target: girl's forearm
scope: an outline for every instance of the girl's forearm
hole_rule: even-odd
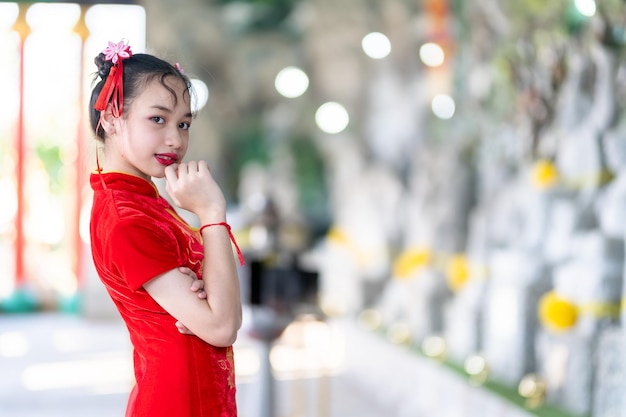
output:
[[[204,245],[204,262],[202,278],[205,284],[204,289],[207,295],[207,302],[212,312],[223,325],[221,329],[226,338],[235,337],[237,330],[241,327],[242,317],[242,310],[240,296],[240,285],[229,232],[225,226],[218,225],[207,227],[202,230],[202,234]]]

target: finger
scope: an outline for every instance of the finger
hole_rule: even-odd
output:
[[[166,179],[168,183],[177,181],[177,173],[178,163],[177,165],[176,163],[166,167],[164,171]]]
[[[175,325],[180,333],[183,334],[189,334],[191,333],[187,327],[179,321],[178,320],[175,324]]]
[[[202,290],[198,292],[198,298],[202,299],[206,299],[207,297],[207,293],[203,290]]]
[[[184,274],[189,276],[193,278],[196,278],[196,276],[195,272],[188,267],[179,267],[179,271]]]
[[[211,178],[212,176],[210,168],[207,162],[203,160],[202,160],[198,162],[198,172],[205,174],[207,177]]]
[[[178,178],[183,178],[187,175],[188,171],[188,164],[183,162],[179,163],[177,169],[177,174]]]
[[[196,292],[204,289],[204,281],[196,279],[194,282],[192,282],[190,289],[191,291]]]
[[[189,173],[193,173],[198,172],[198,165],[196,161],[189,161],[188,164],[188,169]]]

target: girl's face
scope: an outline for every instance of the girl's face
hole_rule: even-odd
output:
[[[105,154],[107,171],[116,171],[138,176],[148,180],[152,177],[162,178],[166,167],[182,160],[187,150],[192,116],[187,88],[182,80],[170,76],[164,79],[165,84],[176,92],[176,99],[162,84],[158,77],[147,84],[145,90],[124,109],[124,116],[113,120],[114,126],[113,132],[107,136]]]

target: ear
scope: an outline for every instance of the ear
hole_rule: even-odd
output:
[[[110,136],[116,134],[118,127],[118,122],[119,118],[114,116],[112,112],[112,107],[109,102],[105,110],[100,111],[100,124],[106,133],[106,136]]]

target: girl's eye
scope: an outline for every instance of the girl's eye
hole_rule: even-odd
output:
[[[179,124],[179,128],[184,129],[182,130],[187,130],[189,129],[191,124],[188,122],[182,122],[180,123]]]
[[[165,120],[163,120],[165,119],[159,116],[155,116],[151,118],[153,119],[152,120],[157,123],[159,124],[163,124]]]

